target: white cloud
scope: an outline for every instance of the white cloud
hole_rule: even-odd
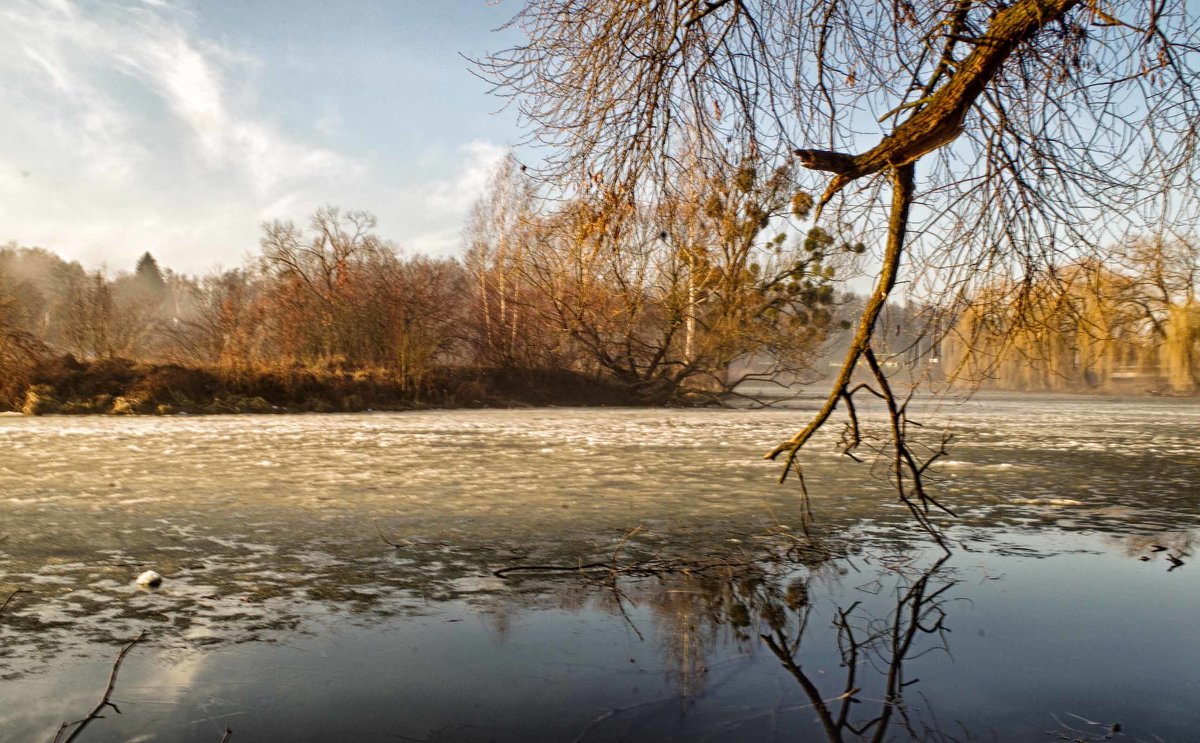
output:
[[[198,255],[208,247],[254,239],[261,211],[270,204],[323,200],[331,188],[363,178],[366,167],[339,153],[285,132],[238,94],[253,60],[208,42],[198,35],[191,15],[161,0],[82,6],[68,0],[8,0],[0,6],[0,138],[0,220],[7,232],[0,239],[42,245],[81,259],[113,253],[114,247],[133,254],[148,248],[192,271],[212,261]]]
[[[396,143],[346,140],[372,130],[356,120],[348,127],[337,94],[313,88],[309,119],[289,122],[255,84],[265,69],[282,76],[299,74],[282,55],[261,59],[204,37],[193,11],[170,0],[116,0],[107,4],[67,0],[0,0],[0,171],[0,242],[40,245],[87,264],[127,270],[143,251],[151,250],[163,264],[184,272],[202,272],[217,264],[234,265],[257,246],[260,222],[281,217],[304,223],[313,210],[328,203],[377,213],[381,233],[410,251],[449,255],[459,252],[461,224],[506,150],[501,144],[477,139],[454,149],[435,137],[421,140],[424,151],[414,163],[376,156]],[[365,113],[397,127],[387,131],[410,131],[394,107]],[[348,156],[347,146],[372,155]]]
[[[494,143],[478,140],[467,143],[460,148],[460,158],[455,175],[452,179],[436,181],[430,185],[425,200],[427,206],[433,209],[462,214],[482,195],[489,179],[497,166],[506,154],[507,148]]]
[[[449,172],[448,176],[434,179],[421,185],[402,189],[389,202],[390,206],[379,215],[382,234],[398,237],[403,248],[410,252],[444,256],[456,255],[461,251],[461,228],[471,207],[483,193],[492,174],[509,149],[504,146],[490,141],[473,140],[457,148],[454,153],[430,152],[426,154],[424,167],[431,172]]]

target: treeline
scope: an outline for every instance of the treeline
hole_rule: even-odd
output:
[[[1018,281],[997,281],[972,296],[944,344],[948,376],[959,383],[1014,390],[1086,391],[1188,395],[1200,392],[1200,243],[1183,237],[1153,236],[1130,240],[1106,251],[1105,260],[1085,259]]]
[[[370,407],[365,388],[390,390],[387,407],[488,397],[488,386],[512,387],[517,377],[573,388],[586,379],[605,401],[625,400],[656,404],[719,397],[745,380],[727,373],[733,360],[757,354],[773,359],[769,369],[742,376],[766,377],[808,368],[831,323],[833,265],[841,255],[863,251],[817,229],[789,237],[785,220],[806,215],[812,199],[797,190],[786,168],[763,173],[751,163],[697,165],[695,181],[677,195],[645,204],[615,203],[599,188],[566,202],[547,202],[511,157],[500,166],[464,230],[464,260],[409,256],[378,235],[372,215],[329,207],[318,210],[304,227],[284,220],[264,223],[259,252],[240,267],[196,278],[171,271],[146,252],[130,271],[86,270],[41,248],[0,247],[0,404],[9,409],[162,412],[179,408],[220,410],[218,388],[243,396],[225,407],[321,409],[293,388],[308,388],[316,398],[363,381],[332,408]],[[142,379],[89,387],[78,382],[90,374]],[[205,371],[205,384],[183,384],[180,368]],[[172,377],[179,392],[165,391],[146,379]],[[555,400],[530,382],[524,395]]]

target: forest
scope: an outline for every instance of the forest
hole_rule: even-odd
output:
[[[672,403],[716,400],[749,379],[809,370],[833,320],[835,261],[855,249],[814,228],[801,239],[765,232],[790,212],[806,209],[784,169],[762,173],[743,166],[732,179],[697,179],[702,201],[661,202],[623,219],[620,232],[605,229],[609,206],[582,199],[548,209],[513,158],[501,164],[465,228],[462,260],[410,255],[379,235],[373,215],[325,206],[305,226],[279,220],[263,224],[259,251],[242,266],[196,278],[175,273],[146,252],[131,271],[87,270],[42,248],[0,248],[0,406],[29,413],[267,412],[278,409],[323,411],[510,402]],[[768,371],[729,375],[732,362],[758,354],[771,358]]]
[[[1130,240],[1108,251],[1107,262],[1091,257],[1053,269],[1042,282],[1022,286],[1019,281],[997,282],[978,291],[962,309],[943,346],[951,380],[957,383],[1013,390],[1120,392],[1130,394],[1187,395],[1196,393],[1200,359],[1200,302],[1197,298],[1197,281],[1200,277],[1200,251],[1195,240],[1158,236]]]
[[[725,161],[718,169],[696,162],[687,190],[614,217],[614,206],[586,198],[551,203],[511,155],[500,164],[464,228],[462,259],[408,255],[378,233],[375,217],[324,206],[302,227],[286,220],[263,223],[259,251],[239,267],[195,277],[176,273],[145,252],[130,271],[87,270],[43,248],[0,247],[0,407],[29,414],[325,411],[506,404],[698,404],[787,395],[827,376],[828,359],[843,354],[866,299],[847,290],[843,277],[859,270],[867,247],[806,224],[814,198],[796,185],[791,169]],[[1032,278],[1002,280],[935,302],[893,298],[883,310],[877,333],[878,355],[897,378],[970,388],[1193,395],[1200,372],[1200,250],[1194,240],[1159,235],[1105,247],[1106,260],[1079,258]]]

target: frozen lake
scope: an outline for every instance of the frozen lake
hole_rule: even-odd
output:
[[[957,549],[942,562],[871,464],[855,465],[836,453],[836,425],[805,454],[816,522],[812,540],[802,539],[799,489],[760,455],[807,420],[800,410],[535,409],[339,415],[138,418],[0,417],[0,555],[0,600],[23,588],[0,617],[0,740],[50,739],[61,722],[79,719],[98,702],[118,649],[145,628],[148,638],[129,652],[113,697],[122,711],[92,723],[80,739],[219,741],[228,726],[234,740],[754,740],[886,739],[1021,740],[1103,736],[1114,723],[1132,740],[1193,740],[1200,725],[1200,582],[1191,555],[1200,519],[1200,404],[1167,400],[997,396],[928,408],[923,420],[955,431],[949,458],[936,466],[938,492],[960,517],[940,520]],[[512,567],[614,564],[627,570],[517,570],[499,579],[492,571]],[[158,591],[137,590],[133,578],[150,568],[166,577]]]

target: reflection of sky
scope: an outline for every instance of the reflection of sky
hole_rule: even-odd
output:
[[[0,101],[6,113],[0,121],[0,214],[9,232],[0,239],[40,245],[92,265],[106,262],[112,270],[127,269],[148,248],[166,265],[189,273],[236,263],[257,244],[259,222],[275,218],[303,218],[326,202],[377,213],[382,234],[408,249],[444,253],[456,251],[462,217],[481,188],[488,169],[516,138],[512,115],[491,115],[498,106],[462,58],[498,48],[512,35],[491,33],[516,9],[473,0],[449,3],[359,2],[338,5],[290,2],[214,3],[168,0],[111,3],[15,1],[0,7]]]
[[[705,614],[706,598],[681,611],[678,595],[704,594],[703,586],[646,581],[625,586],[628,621],[618,615],[601,587],[581,607],[572,599],[579,583],[570,579],[543,585],[540,598],[495,597],[485,604],[448,602],[415,617],[382,619],[367,626],[340,612],[313,614],[314,633],[279,635],[278,642],[192,647],[161,626],[151,641],[133,651],[123,669],[115,698],[125,714],[98,721],[88,733],[98,740],[129,740],[140,734],[201,742],[229,728],[248,739],[386,739],[390,734],[430,740],[683,740],[722,728],[731,740],[782,740],[799,731],[820,735],[809,700],[757,638],[769,630],[751,602],[750,626],[737,638],[729,614]],[[1107,724],[1119,721],[1130,736],[1184,740],[1200,719],[1191,703],[1200,688],[1193,672],[1200,633],[1190,620],[1200,608],[1196,577],[1114,555],[1095,554],[1096,539],[1060,536],[1054,544],[1027,539],[1025,546],[1069,552],[1042,558],[962,551],[932,583],[957,582],[945,595],[948,654],[931,638],[922,638],[903,665],[911,716],[951,734],[968,731],[984,739],[1034,739],[1074,713]],[[890,626],[898,578],[867,553],[837,577],[818,571],[809,591],[813,606],[798,658],[827,699],[841,694],[845,670],[838,660],[832,623],[835,609],[859,602],[853,613],[860,634]],[[10,734],[32,736],[94,703],[115,647],[92,647],[87,660],[61,659],[51,671],[0,685],[6,704],[0,722]],[[860,720],[875,715],[885,668],[874,661],[858,667]],[[681,679],[678,647],[692,643],[695,678]],[[799,614],[788,611],[786,631],[794,636]],[[917,578],[920,560],[907,575]]]
[[[681,724],[688,731],[729,723],[743,737],[773,718],[786,729],[811,720],[791,680],[748,628],[739,641],[726,613],[743,600],[754,623],[759,608],[746,592],[808,575],[804,567],[723,588],[718,583],[629,583],[624,606],[635,629],[621,617],[609,593],[570,579],[497,581],[487,571],[511,563],[560,564],[608,558],[626,528],[646,524],[623,555],[687,555],[722,545],[756,545],[774,522],[800,526],[795,490],[774,486],[775,466],[755,459],[806,414],[802,411],[526,410],[325,416],[0,419],[0,521],[11,538],[0,547],[0,597],[19,585],[28,588],[0,621],[0,728],[32,734],[93,705],[119,642],[147,626],[154,639],[131,653],[116,696],[125,714],[94,726],[97,741],[151,730],[203,741],[227,724],[248,738],[374,736],[387,728],[411,737],[529,739],[532,724],[568,740],[595,723],[592,739],[611,739],[628,728],[649,739]],[[938,652],[914,660],[909,671],[939,719],[969,722],[979,735],[1020,722],[1036,735],[1052,726],[1051,714],[1078,714],[1171,739],[1177,726],[1200,724],[1184,701],[1194,698],[1199,588],[1189,554],[1197,523],[1194,440],[1200,432],[1200,405],[1171,401],[986,396],[966,407],[941,409],[961,433],[939,485],[961,516],[950,536],[970,547],[956,553],[946,577],[958,580],[947,608],[952,659]],[[842,467],[825,438],[809,457],[814,508],[825,527],[852,526],[862,553],[811,577],[814,612],[804,658],[833,695],[840,692],[830,624],[834,608],[861,599],[863,618],[886,617],[899,562],[879,559],[883,546],[912,544],[909,517],[864,468]],[[131,580],[147,566],[167,576],[161,591],[137,592]],[[682,719],[677,689],[686,684],[692,698]],[[1181,555],[1184,566],[1168,572],[1168,555]],[[375,525],[401,549],[383,544]]]

